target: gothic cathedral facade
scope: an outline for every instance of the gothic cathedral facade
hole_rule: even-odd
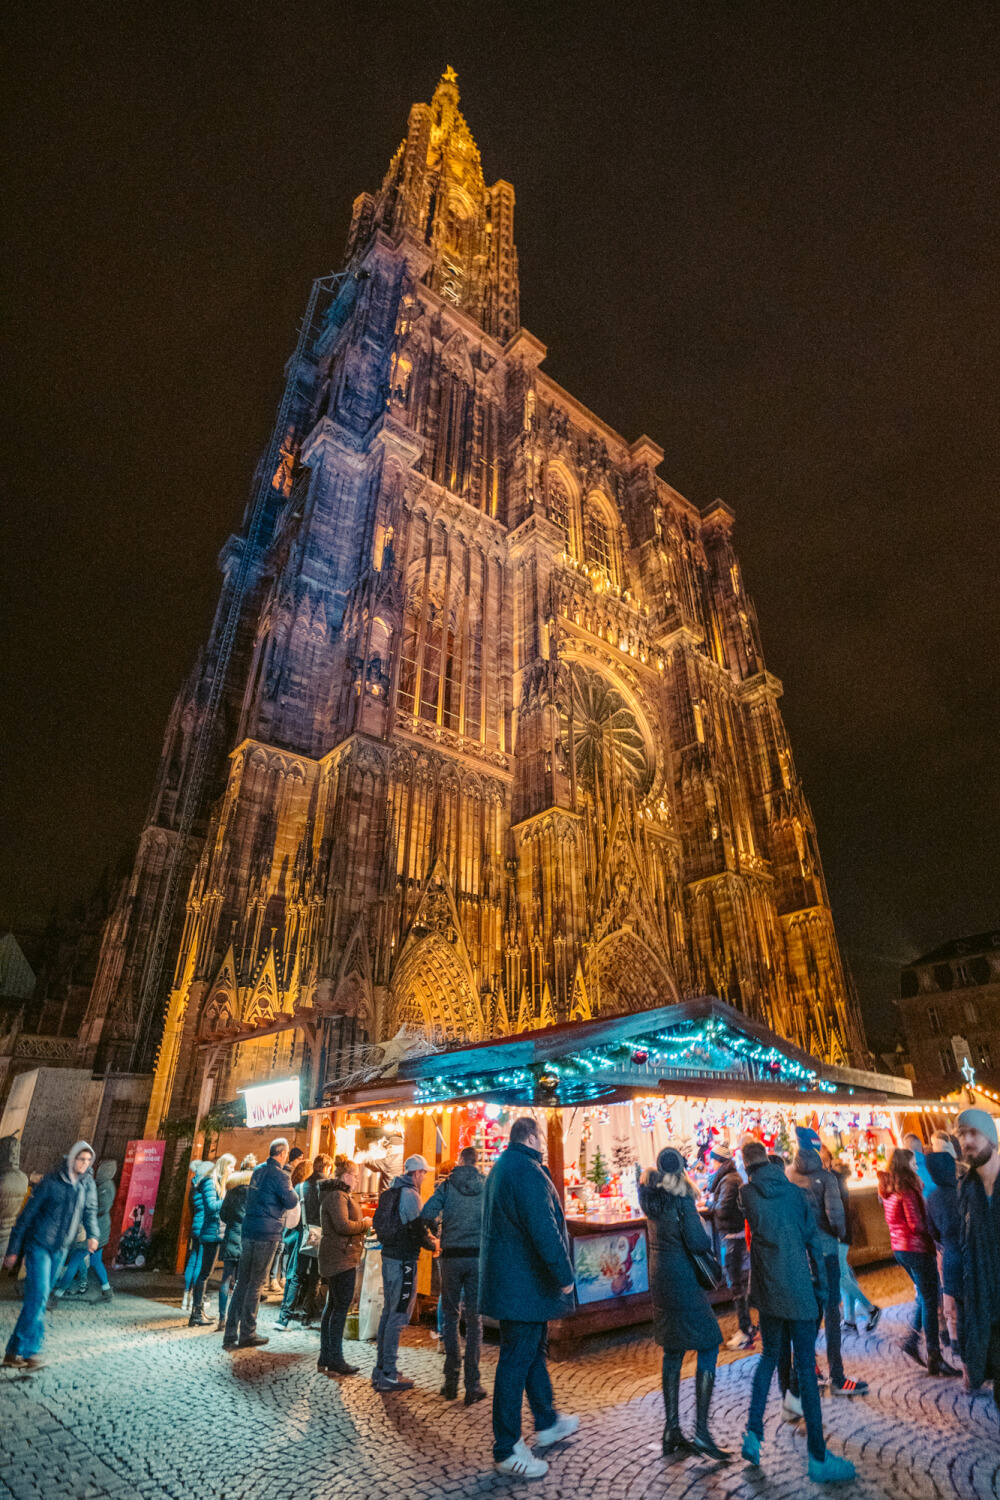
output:
[[[171,859],[186,861],[158,1015],[146,1068],[157,1058],[152,1126],[268,1076],[302,1072],[313,1096],[359,1045],[417,1026],[441,1045],[717,994],[827,1061],[865,1063],[861,1017],[845,983],[809,805],[802,790],[732,539],[734,514],[720,501],[700,511],[656,473],[664,453],[651,439],[625,440],[544,373],[545,347],[521,326],[511,184],[487,185],[449,68],[428,104],[417,104],[380,190],[356,200],[345,261],[310,332],[300,391],[255,534],[232,537],[220,557],[225,582],[213,634],[177,700],[133,874],[110,921],[81,1041],[88,1060],[114,1067],[134,1040],[136,997]],[[220,713],[202,722],[239,560],[253,546]],[[199,816],[180,850],[178,810],[199,734],[214,735]]]

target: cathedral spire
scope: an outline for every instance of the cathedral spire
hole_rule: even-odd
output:
[[[450,64],[443,72],[429,104],[414,104],[410,110],[407,136],[393,158],[379,194],[362,196],[356,201],[347,253],[361,253],[375,230],[418,242],[432,257],[424,281],[504,343],[519,327],[519,300],[516,251],[513,236],[514,190],[502,180],[490,187],[484,179],[479,150],[460,108],[457,74]]]

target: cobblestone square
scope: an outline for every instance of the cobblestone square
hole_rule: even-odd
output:
[[[317,1332],[272,1333],[274,1306],[262,1308],[261,1330],[273,1336],[265,1349],[225,1356],[215,1331],[190,1329],[171,1296],[172,1278],[147,1278],[157,1297],[119,1292],[111,1305],[65,1304],[49,1318],[45,1370],[27,1377],[4,1372],[0,1387],[0,1494],[22,1500],[112,1496],[148,1500],[258,1500],[320,1500],[348,1495],[353,1500],[535,1495],[540,1500],[648,1500],[689,1495],[767,1500],[828,1492],[806,1480],[804,1432],[779,1422],[776,1388],[769,1403],[763,1464],[757,1471],[737,1459],[726,1469],[690,1457],[664,1461],[659,1446],[662,1420],[657,1349],[642,1332],[591,1341],[551,1366],[560,1407],[581,1414],[579,1434],[550,1452],[550,1472],[542,1482],[513,1482],[496,1475],[490,1463],[490,1403],[469,1408],[440,1399],[441,1357],[426,1328],[408,1329],[400,1366],[418,1382],[408,1395],[378,1396],[369,1385],[374,1346],[355,1342],[347,1347],[363,1374],[340,1383],[316,1372]],[[847,1371],[870,1381],[867,1399],[823,1399],[824,1422],[832,1447],[857,1463],[858,1480],[838,1492],[861,1500],[996,1497],[1000,1480],[1000,1440],[991,1396],[966,1396],[959,1381],[930,1378],[898,1352],[907,1310],[899,1277],[891,1270],[863,1278],[888,1307],[875,1335],[844,1336]],[[716,1441],[738,1450],[755,1359],[723,1353],[712,1416]],[[3,1282],[0,1322],[6,1340],[16,1309],[12,1283]],[[681,1415],[689,1428],[693,1413],[693,1381],[684,1380]],[[497,1347],[484,1350],[484,1382],[491,1388]]]

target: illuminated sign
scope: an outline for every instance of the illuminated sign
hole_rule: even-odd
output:
[[[250,1128],[263,1128],[297,1122],[301,1119],[299,1080],[297,1076],[285,1081],[249,1088],[244,1091],[246,1106],[246,1125]]]

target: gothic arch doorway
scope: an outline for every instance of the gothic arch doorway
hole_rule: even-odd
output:
[[[467,968],[455,946],[443,933],[433,932],[408,946],[392,978],[390,986],[389,1022],[386,1035],[391,1036],[404,1024],[420,1027],[431,1040],[440,1045],[457,1040],[478,1041],[485,1037],[482,1013]]]
[[[601,1016],[630,1013],[678,1003],[680,997],[674,978],[654,952],[634,933],[626,929],[611,934],[600,943],[591,966],[592,976],[587,986],[590,997],[598,996],[597,1012]]]

